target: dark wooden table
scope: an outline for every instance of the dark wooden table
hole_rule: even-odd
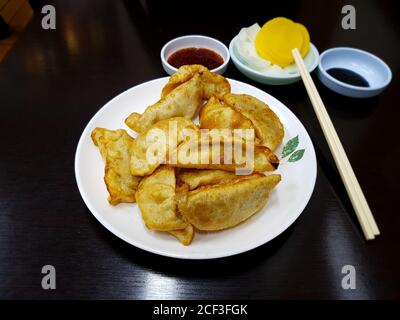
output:
[[[40,8],[10,54],[0,66],[0,298],[47,299],[115,298],[120,299],[194,299],[198,298],[231,299],[281,299],[367,299],[400,298],[400,261],[399,238],[400,232],[399,195],[399,99],[400,33],[395,1],[352,1],[357,13],[357,30],[341,29],[341,8],[348,1],[265,1],[261,2],[247,1],[236,6],[214,1],[197,1],[197,8],[172,3],[156,5],[156,1],[49,1],[57,11],[57,30],[42,30]],[[318,176],[313,196],[298,221],[278,238],[253,251],[233,257],[210,261],[185,261],[166,258],[148,253],[127,244],[102,227],[91,214],[80,197],[74,177],[74,155],[78,140],[86,124],[98,109],[118,93],[145,81],[164,76],[159,57],[161,46],[175,36],[197,33],[216,37],[227,44],[240,28],[257,22],[261,23],[277,15],[285,15],[308,26],[313,42],[320,51],[336,46],[353,46],[373,52],[385,60],[393,70],[393,82],[381,96],[365,100],[355,100],[337,95],[316,82],[383,234],[371,243],[365,241],[302,83],[278,87],[257,84],[243,77],[231,64],[225,76],[252,84],[273,95],[290,107],[303,123],[312,138],[318,157]],[[48,264],[54,265],[57,273],[57,290],[41,289],[41,267]],[[356,290],[344,290],[341,286],[343,265],[353,265],[356,270]]]

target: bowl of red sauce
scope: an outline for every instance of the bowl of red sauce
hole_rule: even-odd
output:
[[[180,66],[191,64],[199,64],[207,67],[210,71],[222,74],[226,71],[230,58],[229,49],[220,41],[210,37],[198,35],[189,35],[176,38],[170,41],[164,45],[161,51],[161,60],[164,70],[170,75],[174,74]]]

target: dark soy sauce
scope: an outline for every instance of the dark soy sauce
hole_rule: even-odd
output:
[[[362,87],[369,87],[369,83],[363,77],[356,73],[350,70],[342,68],[331,68],[326,71],[327,73],[336,79],[342,82],[352,85]]]

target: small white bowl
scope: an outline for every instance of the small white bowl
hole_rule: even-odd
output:
[[[338,47],[336,48],[328,49],[321,54],[318,69],[318,77],[323,84],[332,90],[343,95],[356,98],[366,98],[379,95],[390,82],[392,78],[392,74],[390,69],[386,64],[386,63],[376,56],[368,52],[358,49],[347,47]],[[352,85],[338,80],[326,72],[332,68],[343,68],[354,72],[361,76],[369,83],[369,87],[364,87]]]
[[[162,65],[165,71],[170,75],[174,74],[178,69],[169,64],[167,61],[171,54],[181,49],[188,48],[204,48],[209,49],[219,54],[223,58],[224,62],[222,65],[210,71],[222,74],[226,71],[230,58],[229,49],[220,41],[210,37],[198,35],[189,35],[176,38],[170,41],[164,45],[161,51],[161,59]]]
[[[236,49],[236,42],[238,39],[238,35],[232,39],[232,40],[229,46],[230,53],[234,64],[240,72],[249,78],[255,81],[263,84],[274,85],[285,85],[293,83],[299,81],[301,78],[299,71],[295,69],[289,73],[281,74],[270,74],[264,73],[254,69],[241,59],[239,54]],[[311,72],[318,66],[319,58],[319,53],[316,47],[310,42],[310,48],[309,52],[304,59],[305,64],[308,71]]]

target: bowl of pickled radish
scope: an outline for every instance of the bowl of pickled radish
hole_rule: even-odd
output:
[[[300,80],[301,76],[292,56],[292,49],[297,48],[302,56],[308,71],[311,72],[318,66],[319,60],[319,54],[317,49],[310,41],[310,36],[305,26],[283,17],[279,17],[268,21],[261,27],[256,23],[249,27],[242,28],[237,36],[234,37],[230,43],[229,48],[231,58],[234,64],[239,71],[249,78],[260,83],[272,85],[283,85],[293,83]]]

